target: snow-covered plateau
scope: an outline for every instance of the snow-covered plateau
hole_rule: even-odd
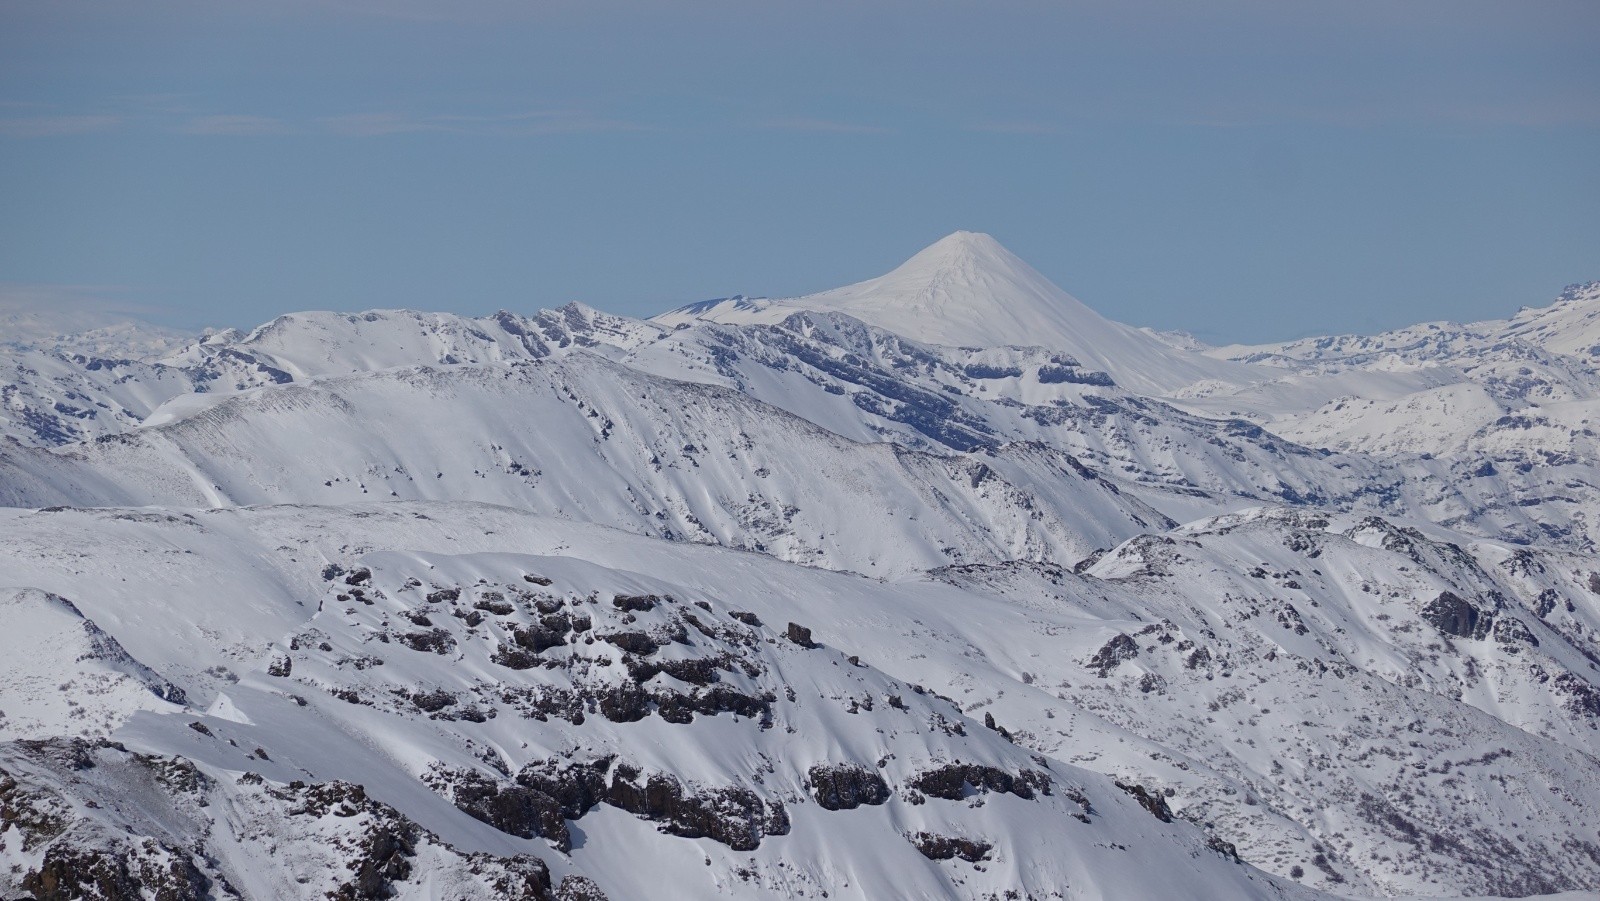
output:
[[[1600,282],[1504,320],[1221,349],[1104,319],[984,235],[956,232],[880,278],[806,297],[709,300],[641,321],[580,306],[478,317],[396,310],[290,313],[254,329],[181,338],[161,330],[12,318],[0,347],[0,898],[60,899],[1036,899],[1600,897]]]

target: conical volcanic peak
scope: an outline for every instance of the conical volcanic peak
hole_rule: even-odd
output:
[[[893,272],[908,276],[946,272],[956,274],[975,275],[986,270],[998,272],[1027,268],[1026,264],[988,234],[968,231],[957,231],[937,241],[915,254]]]
[[[1036,346],[1070,355],[1086,367],[1106,371],[1122,386],[1146,393],[1168,393],[1202,379],[1253,381],[1250,370],[1170,346],[1139,330],[1107,319],[1070,295],[987,234],[959,230],[930,245],[887,274],[855,284],[798,298],[691,305],[655,318],[668,326],[696,319],[730,323],[777,323],[798,310],[842,313],[909,338],[931,344],[972,347]]]
[[[1036,345],[1060,331],[1096,332],[1112,324],[1059,288],[987,234],[959,231],[929,246],[883,277],[793,300],[795,305],[821,307],[846,313],[908,336],[933,343],[962,346]]]

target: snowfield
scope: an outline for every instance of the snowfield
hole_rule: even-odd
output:
[[[125,327],[75,337],[31,324],[0,342],[0,897],[124,899],[1078,898],[1597,897],[1600,877],[1600,459],[1593,430],[1600,293],[1592,284],[1507,321],[1217,349],[1103,319],[983,235],[957,232],[881,278],[802,299],[708,301],[641,322],[575,305],[534,314],[303,313],[183,342]]]

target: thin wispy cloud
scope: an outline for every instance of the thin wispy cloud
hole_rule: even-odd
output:
[[[21,347],[34,346],[93,353],[114,353],[119,356],[157,354],[170,348],[182,337],[184,332],[155,323],[171,317],[172,309],[133,301],[129,296],[133,289],[118,285],[0,282],[0,346]]]
[[[509,21],[527,17],[529,11],[526,7],[535,5],[504,2],[478,2],[443,4],[420,0],[297,0],[282,5],[292,12],[342,16],[354,19],[389,19],[407,22],[427,23],[458,22],[476,23]]]
[[[125,301],[124,296],[130,290],[127,286],[115,285],[8,282],[0,282],[0,315],[48,311],[71,312],[110,312],[131,313],[152,311],[136,303]]]
[[[450,130],[478,134],[554,134],[609,131],[637,131],[646,129],[643,125],[625,120],[604,117],[580,110],[546,110],[493,115],[448,115],[435,117],[433,121]]]
[[[1245,128],[1264,124],[1295,123],[1354,129],[1382,127],[1396,124],[1528,128],[1591,127],[1600,125],[1600,96],[1583,96],[1528,98],[1513,101],[1467,98],[1436,98],[1415,96],[1386,98],[1370,102],[1309,102],[1296,105],[1266,101],[1204,104],[1196,114],[1176,116],[1182,124],[1218,128]]]
[[[894,130],[881,126],[818,118],[796,117],[785,117],[763,120],[758,126],[766,129],[818,133],[877,135],[890,134]]]
[[[120,108],[125,108],[136,114],[170,115],[197,114],[201,111],[195,107],[195,98],[193,94],[172,92],[156,92],[119,95],[111,99]]]
[[[471,135],[527,135],[642,130],[644,126],[623,120],[603,117],[579,111],[534,111],[503,114],[448,114],[420,116],[389,112],[359,113],[319,118],[316,122],[320,129],[331,134],[352,137],[374,137],[420,133],[445,133]]]
[[[52,115],[26,117],[0,118],[0,136],[22,138],[35,138],[78,135],[109,131],[123,125],[123,117],[111,115]]]
[[[338,135],[354,137],[369,137],[446,130],[440,124],[398,113],[377,112],[373,113],[358,113],[319,118],[316,123],[326,132]]]
[[[111,322],[150,318],[169,312],[166,308],[145,304],[130,298],[131,287],[120,285],[52,283],[0,282],[0,324],[15,326],[23,324],[93,327]]]
[[[171,102],[177,95],[153,95],[146,97],[118,98],[133,109],[123,114],[0,115],[0,137],[33,138],[92,134],[137,125],[185,135],[206,136],[261,136],[312,133],[349,137],[377,137],[423,133],[447,133],[467,135],[530,135],[636,131],[647,130],[647,125],[579,110],[543,110],[488,114],[417,114],[388,111],[360,112],[303,119],[240,113],[199,114],[190,107]],[[15,102],[0,102],[0,109],[23,109],[33,105]]]
[[[974,123],[966,127],[968,131],[998,134],[1025,135],[1054,135],[1063,133],[1063,128],[1048,122],[1024,121],[986,121]]]
[[[177,130],[185,134],[229,136],[247,136],[286,134],[297,130],[284,120],[271,117],[252,115],[207,115],[188,120]]]

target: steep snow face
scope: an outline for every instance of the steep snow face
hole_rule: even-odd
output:
[[[196,364],[170,367],[50,358],[56,366],[18,365],[22,378],[8,395],[27,422],[117,439],[47,454],[0,446],[0,499],[19,504],[338,502],[392,497],[507,501],[660,535],[760,549],[802,562],[872,572],[1017,556],[1082,555],[1168,517],[1183,520],[1268,500],[1433,519],[1477,536],[1591,547],[1598,483],[1586,405],[1547,406],[1535,415],[1515,414],[1508,382],[1466,394],[1421,389],[1456,384],[1445,369],[1379,375],[1396,406],[1377,409],[1347,395],[1307,414],[1278,416],[1268,424],[1298,445],[1242,419],[1195,416],[1173,407],[1260,401],[1288,408],[1330,391],[1362,391],[1371,374],[1289,375],[1245,393],[1195,394],[1170,403],[1139,396],[1063,353],[1017,348],[959,349],[919,343],[839,313],[797,312],[774,326],[701,323],[664,334],[650,325],[567,309],[472,326],[501,340],[453,345],[491,362],[436,362],[436,342],[378,343],[361,352],[426,365],[296,378],[280,367],[315,357],[349,367],[360,342],[341,330],[417,328],[413,314],[291,317],[321,323],[316,334],[271,354],[232,335],[225,350]],[[801,476],[812,457],[798,451],[815,425],[835,434],[821,455],[876,474],[962,453],[980,455],[913,476],[922,503],[947,512],[945,479],[967,480],[958,507],[976,512],[897,518],[904,505],[868,491],[900,524],[862,544],[841,535],[802,499],[834,495]],[[763,461],[747,472],[728,469],[751,452],[708,425],[762,421]],[[176,392],[127,435],[131,410],[160,392]],[[724,388],[716,417],[702,412],[715,391],[677,380]],[[847,492],[823,509],[857,509],[861,499]],[[341,461],[308,479],[304,459]],[[1314,446],[1347,443],[1364,453],[1334,455]],[[1488,420],[1480,435],[1463,426],[1465,413]],[[530,376],[573,368],[557,385]],[[662,461],[682,456],[697,463],[681,471]],[[531,358],[492,359],[517,347]],[[448,322],[437,343],[457,342]],[[554,426],[579,423],[591,436]]]
[[[1296,859],[1314,882],[1342,893],[1445,894],[1427,885],[1451,882],[1464,893],[1535,894],[1564,886],[1548,879],[1571,836],[1591,843],[1586,802],[1553,801],[1544,781],[1552,771],[1573,773],[1593,792],[1596,713],[1592,637],[1569,644],[1553,635],[1582,628],[1558,619],[1593,617],[1594,596],[1580,586],[1590,569],[1523,552],[1516,563],[1560,584],[1531,605],[1462,550],[1378,520],[1342,521],[1268,509],[1203,523],[1125,544],[1078,578],[1028,567],[955,568],[952,581],[988,586],[1035,610],[1063,606],[1096,616],[1104,631],[1075,630],[1071,645],[1017,664],[1078,708],[1065,723],[1055,700],[1009,690],[988,709],[1036,746],[1106,772],[1128,767],[1175,794],[1174,808],[1251,836],[1245,856],[1292,868]],[[1489,821],[1551,826],[1542,839],[1520,834],[1543,849],[1524,854],[1481,830]],[[1394,865],[1373,865],[1399,848]]]
[[[111,736],[161,769],[199,765],[199,794],[227,814],[195,859],[263,899],[301,864],[300,835],[361,815],[367,798],[430,833],[411,854],[413,876],[389,877],[399,897],[454,897],[422,882],[434,841],[461,855],[532,855],[561,877],[591,877],[612,897],[793,896],[983,898],[1011,889],[1046,897],[1304,897],[1254,868],[1346,895],[1527,894],[1596,884],[1591,810],[1600,802],[1595,740],[1600,704],[1586,650],[1600,621],[1591,560],[1485,546],[1474,554],[1380,520],[1259,509],[1131,540],[1079,575],[1048,565],[961,566],[897,583],[795,566],[760,555],[664,541],[482,504],[394,504],[215,510],[186,518],[75,510],[0,514],[0,541],[19,552],[0,564],[0,579],[47,587],[178,673],[190,706],[140,712]],[[218,561],[259,604],[258,584],[290,585],[286,615],[237,623],[238,645],[191,644],[182,662],[163,650],[172,620],[211,618],[236,606],[194,574],[204,560]],[[38,756],[51,748],[0,746],[0,766],[32,790],[104,799],[144,782],[105,759],[73,779]],[[300,819],[304,793],[342,781],[366,786],[339,817]],[[634,785],[661,773],[657,808],[636,806],[616,765],[635,769]],[[249,854],[247,833],[282,835],[284,860]],[[145,606],[119,590],[121,576],[164,605],[162,616],[131,617]],[[145,795],[145,811],[191,806],[180,793]],[[74,537],[106,549],[91,567],[67,546]],[[319,858],[333,875],[344,871],[344,851]],[[70,716],[56,734],[88,732]]]
[[[162,361],[173,366],[224,365],[230,361],[255,363],[279,374],[280,382],[422,364],[465,364],[543,358],[574,346],[628,348],[660,336],[661,329],[639,321],[607,314],[576,303],[524,317],[503,311],[490,316],[471,318],[459,315],[401,310],[374,310],[356,314],[311,312],[283,315],[245,335],[225,334],[197,343]]]
[[[1505,323],[1501,331],[1506,337],[1519,339],[1553,352],[1583,358],[1592,365],[1600,360],[1600,281],[1568,286],[1550,307],[1524,309]]]
[[[982,459],[908,451],[887,443],[861,444],[726,389],[650,378],[586,352],[561,359],[497,365],[393,370],[238,394],[191,416],[61,454],[37,451],[20,468],[41,464],[56,488],[40,491],[13,471],[0,490],[13,504],[153,504],[184,507],[272,503],[344,503],[396,499],[461,499],[507,504],[666,538],[723,544],[826,567],[888,576],[955,562],[1042,559],[1074,561],[1169,519],[1054,449],[1018,447]]]
[[[1331,336],[1271,345],[1223,347],[1207,351],[1214,356],[1283,370],[1281,377],[1255,385],[1203,384],[1187,388],[1173,401],[1195,411],[1242,416],[1288,438],[1309,444],[1394,458],[1426,454],[1460,461],[1472,472],[1565,465],[1575,460],[1592,460],[1593,423],[1600,418],[1600,374],[1594,365],[1600,340],[1600,283],[1569,287],[1551,306],[1522,310],[1514,318],[1461,325],[1444,322],[1426,323],[1369,336]]]
[[[106,357],[27,349],[0,351],[0,439],[11,438],[30,445],[53,446],[124,432],[137,426],[163,403],[199,391],[203,383],[184,370],[124,357]]]
[[[752,300],[745,297],[687,306],[655,317],[654,321],[669,326],[700,319],[728,323],[778,323],[795,311],[840,312],[915,340],[954,347],[1040,347],[1069,354],[1094,369],[1109,372],[1119,384],[1146,393],[1165,393],[1207,377],[1247,382],[1260,378],[1247,367],[1223,363],[1179,348],[1145,332],[1106,319],[1059,288],[988,235],[962,231],[943,238],[886,275],[841,288],[793,299]]]
[[[548,884],[586,878],[609,898],[810,897],[1046,898],[1072,891],[1083,897],[1312,898],[1319,895],[1239,862],[1227,841],[1176,815],[1159,793],[1033,752],[955,701],[892,674],[904,657],[870,636],[918,615],[973,606],[969,638],[1028,625],[1002,603],[943,584],[892,585],[725,551],[650,540],[492,507],[444,505],[218,511],[191,523],[154,518],[130,523],[101,512],[56,513],[45,529],[109,529],[121,539],[102,558],[198,614],[215,602],[149,551],[183,552],[218,528],[298,590],[302,619],[285,629],[254,623],[254,654],[197,653],[191,707],[141,713],[115,734],[117,745],[78,741],[0,745],[0,784],[7,800],[0,836],[18,869],[0,871],[8,895],[67,861],[162,859],[164,866],[134,869],[143,887],[211,883],[220,897],[551,898]],[[38,580],[93,599],[98,579],[41,542],[17,561]],[[544,890],[518,894],[459,883],[505,869],[548,872]],[[157,645],[167,624],[153,619],[119,624],[131,647]],[[954,647],[929,647],[947,668],[960,663]],[[857,637],[841,627],[845,618],[874,625]],[[20,520],[4,516],[0,528],[9,540]],[[57,733],[77,737],[69,717]]]
[[[191,337],[182,331],[145,322],[130,317],[99,312],[52,309],[7,310],[0,306],[0,350],[29,350],[83,355],[146,358],[160,355],[180,346]]]
[[[134,347],[85,351],[70,342],[0,344],[0,434],[34,446],[53,446],[121,433],[139,425],[166,422],[199,412],[238,392],[323,378],[415,365],[449,366],[558,357],[577,349],[616,356],[662,337],[663,328],[571,304],[525,317],[502,311],[485,318],[401,310],[376,310],[353,314],[314,311],[283,315],[245,334],[231,329],[190,340],[161,357],[138,356]]]
[[[1502,323],[1445,324],[1196,356],[1197,343],[1096,318],[982,235],[955,235],[886,277],[808,299],[715,301],[644,323],[579,307],[474,318],[406,311],[290,314],[251,332],[208,335],[162,357],[21,342],[0,355],[0,690],[0,896],[41,895],[95,873],[146,897],[592,900],[641,897],[1224,898],[1535,893],[1600,887],[1593,811],[1600,807],[1600,376],[1586,350],[1592,287]]]
[[[33,588],[0,590],[0,683],[5,686],[5,706],[0,712],[0,742],[21,738],[46,738],[60,735],[65,723],[78,735],[105,737],[139,711],[177,712],[185,700],[185,694],[129,655],[116,639],[86,617],[67,599]]]
[[[1593,396],[1597,391],[1594,363],[1600,343],[1600,282],[1569,286],[1549,307],[1524,308],[1508,320],[1491,320],[1463,325],[1449,322],[1422,323],[1373,335],[1325,336],[1275,344],[1225,346],[1203,350],[1207,355],[1220,359],[1324,373],[1348,371],[1399,372],[1449,366],[1469,375],[1486,366],[1492,370],[1480,381],[1504,374],[1492,368],[1501,363],[1535,367],[1538,373],[1522,372],[1521,384],[1507,385],[1508,389],[1533,389],[1536,397],[1566,392],[1578,396]]]
[[[1123,390],[1103,371],[1090,369],[1064,354],[1020,348],[960,349],[917,343],[840,313],[797,312],[776,325],[735,327],[706,323],[680,330],[625,357],[628,366],[670,377],[724,385],[859,441],[884,441],[932,451],[997,452],[1026,443],[1065,449],[1100,472],[1115,473],[1118,480],[1191,492],[1195,489],[1270,499],[1289,492],[1335,496],[1347,493],[1356,483],[1317,452],[1273,441],[1246,422],[1202,419]]]

